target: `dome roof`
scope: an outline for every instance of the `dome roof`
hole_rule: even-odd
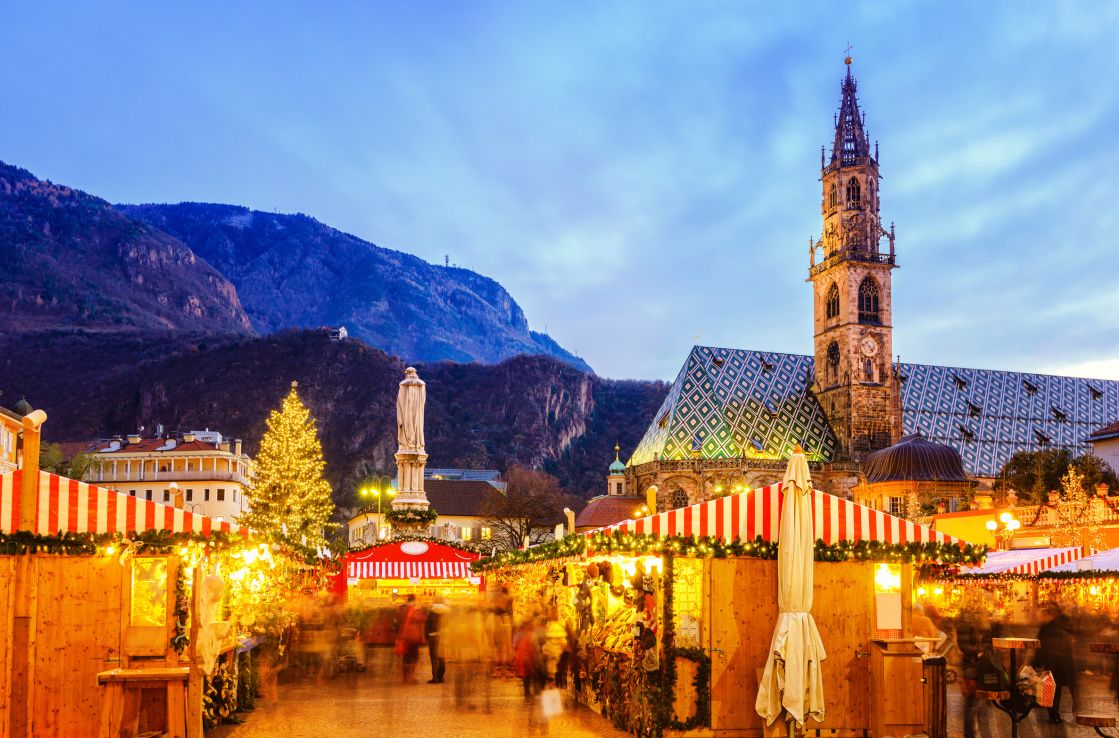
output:
[[[868,483],[907,481],[968,482],[960,453],[950,446],[930,441],[918,433],[903,437],[897,444],[870,454],[863,465]]]
[[[26,398],[22,398],[14,404],[13,409],[15,412],[21,416],[25,416],[31,413],[34,410]]]

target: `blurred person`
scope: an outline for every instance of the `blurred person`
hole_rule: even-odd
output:
[[[987,651],[990,635],[989,626],[981,611],[974,609],[962,609],[955,625],[957,647],[961,654],[963,674],[962,693],[964,698],[963,725],[964,738],[975,738],[975,730],[977,722],[983,738],[990,738],[990,729],[986,713],[986,701],[977,698],[976,691],[979,687],[980,670],[982,661],[987,658]],[[984,707],[980,715],[981,704]]]
[[[513,663],[512,640],[512,599],[509,594],[508,587],[503,585],[494,595],[492,605],[494,616],[494,642],[495,652],[494,656],[497,671],[503,675],[512,672]]]
[[[549,683],[555,683],[560,660],[567,649],[568,639],[566,630],[559,620],[557,608],[551,607],[548,613],[548,617],[544,625],[544,629],[542,646],[543,664],[545,680]]]
[[[515,675],[522,680],[524,699],[530,699],[538,692],[538,678],[541,668],[541,659],[535,631],[535,622],[530,618],[521,623],[512,639],[514,669]]]
[[[451,609],[445,605],[443,597],[437,597],[430,609],[424,622],[424,632],[428,646],[432,676],[428,684],[440,684],[444,682],[446,667],[446,661],[443,647],[441,640],[444,617]]]
[[[491,711],[487,652],[490,645],[486,644],[483,615],[478,608],[456,609],[445,632],[447,636],[446,651],[454,684],[454,697],[456,709],[474,710],[478,708],[474,702],[475,692],[480,690],[484,697],[486,713]]]
[[[415,594],[409,594],[398,612],[398,618],[400,622],[400,628],[397,635],[396,648],[396,653],[402,657],[402,681],[406,684],[416,684],[415,671],[419,656],[419,649],[424,640],[424,612],[415,604]]]
[[[1056,691],[1053,705],[1048,708],[1049,722],[1055,724],[1062,722],[1060,715],[1060,706],[1063,689],[1068,688],[1075,706],[1077,699],[1075,688],[1075,667],[1074,654],[1075,642],[1070,621],[1056,602],[1048,602],[1043,605],[1039,613],[1040,626],[1037,638],[1040,642],[1040,647],[1035,651],[1032,661],[1033,667],[1048,669],[1052,674],[1056,683]]]

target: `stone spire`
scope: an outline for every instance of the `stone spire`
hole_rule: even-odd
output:
[[[864,120],[860,111],[857,98],[857,83],[851,72],[851,57],[845,59],[847,70],[842,85],[842,98],[839,112],[835,125],[835,132],[831,160],[832,165],[848,166],[859,163],[862,159],[870,157],[870,148],[864,125]]]

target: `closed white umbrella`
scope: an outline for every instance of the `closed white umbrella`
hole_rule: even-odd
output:
[[[771,725],[785,709],[789,721],[800,730],[808,717],[822,722],[825,712],[821,663],[827,656],[812,615],[814,550],[812,506],[812,489],[807,460],[799,445],[790,459],[783,485],[784,501],[780,523],[778,563],[778,618],[755,705],[757,712]]]

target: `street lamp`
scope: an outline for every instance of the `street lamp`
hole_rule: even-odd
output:
[[[1020,521],[1014,518],[1010,512],[1004,512],[999,515],[998,521],[991,519],[986,522],[986,528],[995,535],[1000,550],[1009,550],[1014,534],[1021,526]]]
[[[382,478],[376,477],[370,486],[361,488],[360,493],[363,498],[372,497],[377,499],[378,524],[379,528],[383,528],[382,501],[385,498],[391,498],[395,496],[396,492],[388,482],[388,478],[383,478],[385,483],[383,487],[381,486]]]
[[[634,515],[634,519],[642,518],[648,515],[649,511],[647,505],[640,505],[635,511]]]

